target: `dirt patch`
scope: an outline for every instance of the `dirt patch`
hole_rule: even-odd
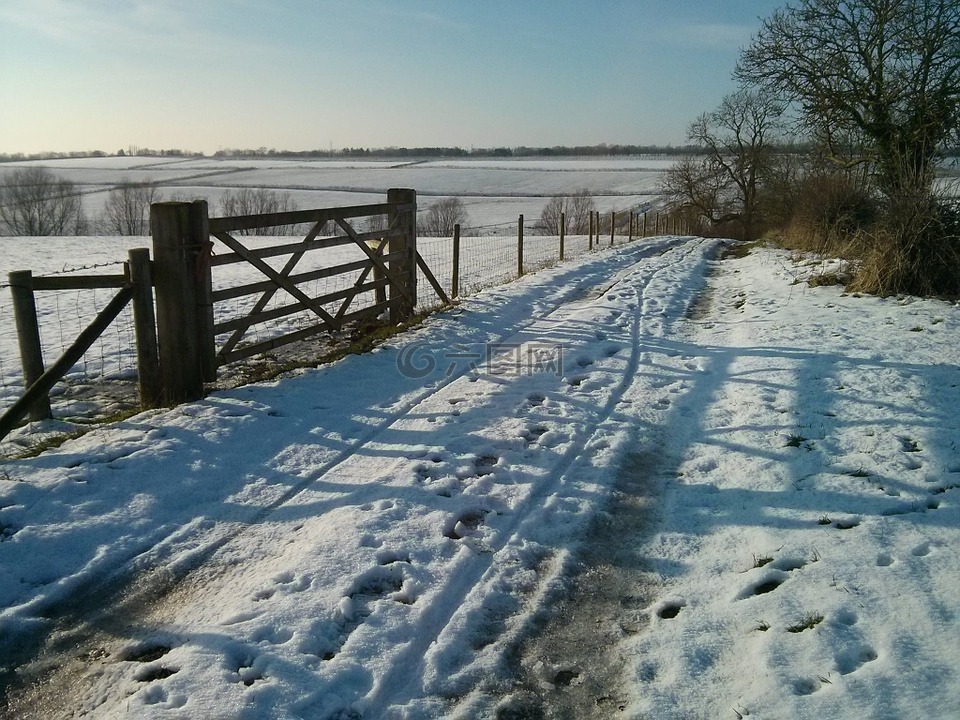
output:
[[[516,689],[499,705],[497,718],[615,718],[626,708],[627,699],[620,683],[625,661],[615,650],[620,640],[645,629],[650,619],[646,611],[655,597],[649,569],[636,549],[653,528],[656,504],[662,489],[653,454],[639,453],[629,456],[621,467],[619,482],[607,508],[592,525],[576,557],[577,574],[571,578],[565,595],[557,599],[550,614],[533,634],[525,638],[513,654]]]

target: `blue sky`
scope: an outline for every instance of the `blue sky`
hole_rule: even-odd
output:
[[[294,149],[438,145],[478,146],[610,144],[683,144],[687,125],[701,112],[712,109],[734,86],[730,76],[740,48],[783,0],[57,0],[1,0],[0,5],[0,153],[99,149],[112,152],[130,146],[212,151],[229,147]]]

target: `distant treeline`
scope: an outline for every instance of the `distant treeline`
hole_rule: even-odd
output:
[[[301,159],[308,158],[380,158],[393,159],[562,157],[588,157],[664,155],[677,156],[702,154],[703,148],[693,145],[681,146],[600,144],[587,146],[568,146],[535,147],[527,146],[465,149],[460,147],[392,147],[380,148],[346,147],[341,149],[279,150],[272,148],[243,149],[237,148],[221,149],[211,155],[215,158],[249,159],[256,158]],[[97,150],[87,151],[0,154],[0,162],[129,156],[142,157],[204,158],[205,153],[178,149],[155,149],[134,147],[112,153]],[[806,153],[810,148],[805,145],[790,145],[779,148],[781,152]],[[960,158],[960,147],[945,150],[946,158]]]
[[[663,154],[675,155],[698,152],[695,146],[619,145],[600,144],[591,146],[573,146],[531,147],[525,146],[485,148],[437,147],[391,147],[379,148],[347,147],[335,150],[323,149],[295,151],[260,148],[256,150],[246,149],[227,149],[214,152],[214,157],[248,158],[254,157],[303,158],[419,158],[516,157],[585,157]]]
[[[14,162],[44,160],[136,156],[141,157],[165,157],[188,158],[200,158],[205,157],[204,153],[177,149],[170,149],[154,150],[147,148],[132,147],[126,150],[122,149],[114,153],[110,153],[100,150],[84,151],[25,153],[0,153],[0,162]]]
[[[339,149],[281,150],[270,148],[229,148],[216,151],[211,157],[240,159],[257,158],[396,158],[401,159],[519,157],[586,157],[665,154],[673,155],[698,153],[695,146],[617,145],[600,144],[591,146],[515,147],[475,148],[466,149],[459,147],[391,147],[381,148],[347,147]],[[156,149],[132,147],[111,154],[100,150],[88,151],[25,153],[0,153],[0,162],[133,156],[138,157],[156,157],[195,158],[206,157],[204,153],[178,149]]]

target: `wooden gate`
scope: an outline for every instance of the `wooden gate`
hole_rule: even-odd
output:
[[[206,202],[154,204],[151,209],[160,360],[165,401],[174,402],[202,397],[204,383],[216,380],[217,367],[326,332],[341,330],[345,325],[389,313],[391,322],[398,323],[412,316],[416,307],[418,266],[444,303],[449,300],[416,250],[416,193],[411,189],[388,190],[387,203],[223,218],[208,218]],[[255,248],[237,238],[239,232],[289,225],[310,228],[299,242]],[[306,312],[313,316],[313,325],[264,340],[241,345],[253,326]],[[363,259],[296,273],[297,266],[307,253],[328,250],[339,246],[355,246],[361,250]],[[214,268],[245,262],[255,268],[265,279],[232,287],[212,289]],[[343,275],[356,276],[350,287],[313,297],[303,290],[304,283]],[[214,320],[214,303],[257,297],[248,311],[239,316]],[[377,216],[386,218],[385,229],[360,232],[350,222]],[[271,266],[266,259],[288,257],[280,270]],[[373,301],[357,308],[357,298],[372,293]],[[274,301],[281,292],[286,305]],[[335,234],[323,234],[332,223]],[[226,252],[215,251],[217,241]]]

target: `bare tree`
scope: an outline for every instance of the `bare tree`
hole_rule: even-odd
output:
[[[81,235],[87,232],[87,222],[81,207],[80,195],[72,183],[54,174],[45,167],[29,167],[13,171],[0,182],[0,234],[24,236]]]
[[[589,226],[589,213],[595,210],[594,200],[589,190],[583,188],[578,190],[572,196],[555,196],[550,199],[542,210],[539,223],[545,233],[549,235],[559,235],[562,214],[564,221],[564,234],[582,234],[588,232]]]
[[[467,221],[468,214],[461,199],[457,197],[447,197],[434,202],[418,220],[418,233],[425,236],[447,237],[453,235],[455,224],[465,225]]]
[[[297,211],[297,206],[288,193],[278,194],[275,191],[263,188],[243,188],[236,191],[228,191],[221,198],[219,204],[220,211],[223,216],[240,216]],[[282,225],[263,229],[242,230],[237,232],[246,235],[290,235],[297,231],[296,226]]]
[[[121,184],[109,193],[103,213],[98,222],[100,232],[107,235],[116,235],[133,236],[150,234],[150,205],[161,200],[160,194],[155,186],[150,183],[137,184],[124,179]]]
[[[728,183],[706,156],[699,157],[684,157],[673,164],[663,175],[660,182],[660,190],[672,210],[683,213],[690,213],[712,224],[721,223],[730,219],[726,205],[726,190]]]
[[[951,136],[956,136],[960,122],[960,4],[955,0],[798,0],[767,19],[739,60],[736,73],[740,80],[760,86],[767,92],[797,104],[806,125],[842,159],[851,146],[850,137],[862,139],[864,153],[859,159],[875,165],[879,188],[890,197],[918,191],[929,195],[938,153]]]
[[[683,158],[665,177],[661,187],[676,209],[694,210],[711,223],[736,221],[741,225],[744,239],[752,239],[756,231],[763,184],[772,173],[774,157],[770,136],[777,131],[783,106],[771,96],[753,91],[741,90],[725,97],[717,109],[701,115],[690,127],[686,136],[703,150],[703,158]]]

